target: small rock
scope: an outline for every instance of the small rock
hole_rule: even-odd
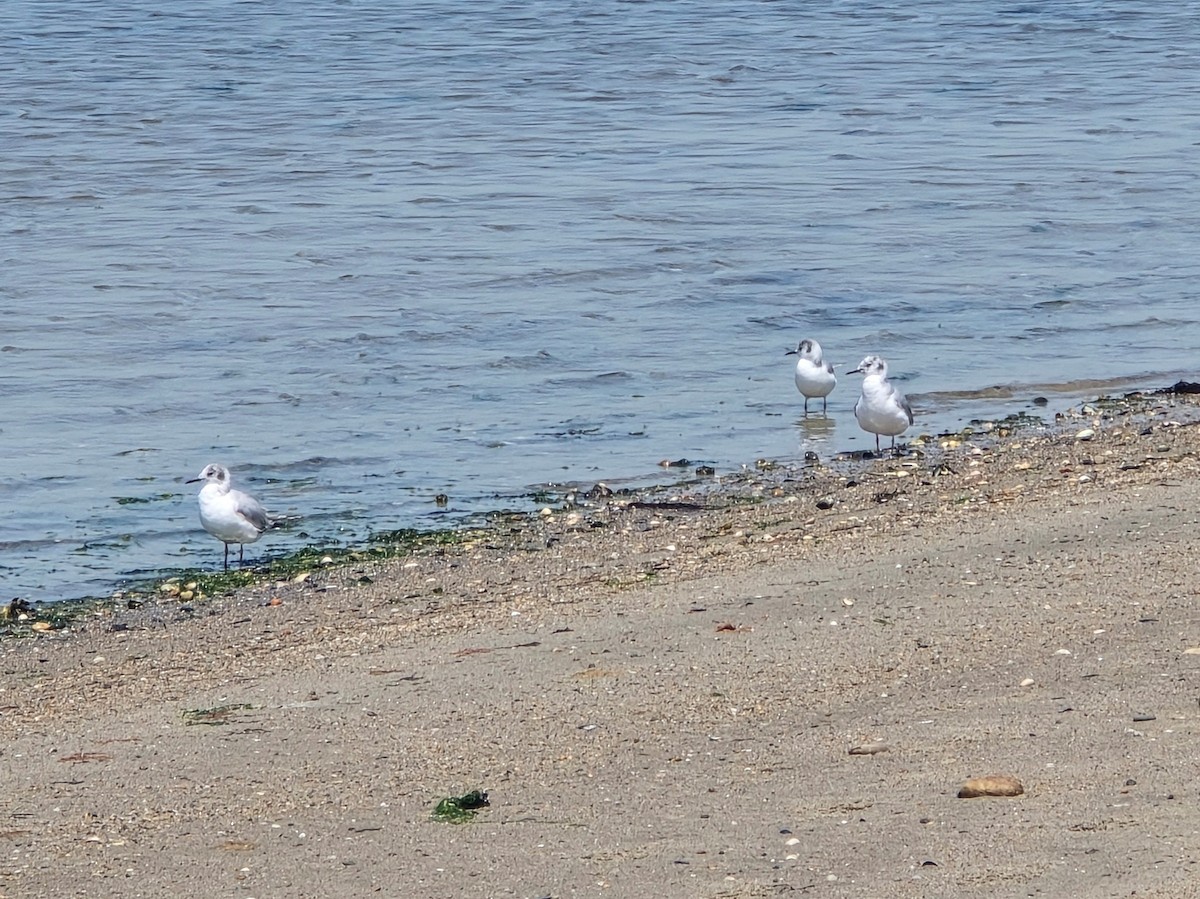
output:
[[[1089,441],[1095,438],[1095,430],[1091,428],[1086,428],[1076,433],[1075,439],[1081,441]]]
[[[820,497],[816,502],[816,507],[820,510],[830,510],[834,505],[834,500],[830,497]]]
[[[1034,679],[1030,678],[1024,678],[1020,683],[1020,687],[1027,687],[1031,686],[1035,683]]]
[[[1015,777],[1004,775],[993,775],[983,777],[968,779],[958,791],[957,798],[973,798],[990,796],[1007,797],[1018,796],[1024,794],[1024,787]]]

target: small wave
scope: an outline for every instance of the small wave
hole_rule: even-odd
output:
[[[561,360],[546,351],[540,351],[535,354],[518,356],[505,356],[487,363],[487,367],[493,369],[531,369],[549,366],[559,366],[563,364]]]

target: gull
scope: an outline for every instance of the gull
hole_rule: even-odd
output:
[[[244,544],[256,542],[271,524],[265,509],[254,497],[231,487],[230,474],[226,467],[214,463],[206,466],[197,478],[191,479],[187,483],[205,482],[198,495],[200,521],[206,531],[223,542],[225,548],[224,567],[228,571],[229,545],[235,543],[239,545],[239,565],[244,561]]]
[[[862,373],[864,377],[861,395],[854,407],[856,419],[863,430],[876,435],[876,453],[880,452],[880,434],[892,437],[892,449],[895,450],[895,437],[903,433],[913,422],[913,412],[905,396],[887,379],[888,367],[886,361],[877,355],[868,355],[852,373]]]
[[[827,397],[836,385],[837,381],[832,364],[824,362],[820,345],[816,340],[805,339],[800,341],[796,350],[790,350],[784,355],[798,355],[794,376],[797,388],[804,397],[804,412],[808,415],[808,399],[820,396],[823,401],[823,412],[827,410]]]

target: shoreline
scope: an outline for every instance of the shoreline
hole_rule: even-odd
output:
[[[533,510],[496,509],[468,514],[446,528],[405,527],[381,531],[364,540],[347,543],[313,543],[279,555],[268,555],[246,567],[221,569],[192,567],[162,570],[159,574],[137,580],[115,582],[110,593],[77,596],[55,600],[29,600],[19,596],[0,606],[0,639],[28,635],[33,625],[42,633],[66,629],[80,616],[105,613],[109,606],[135,605],[173,599],[190,586],[197,599],[207,601],[231,591],[293,577],[306,571],[349,564],[365,558],[384,560],[401,556],[425,544],[444,544],[495,530],[497,523],[508,524],[539,515]],[[658,482],[651,476],[600,479],[593,483],[545,484],[531,489],[523,497],[541,510],[589,515],[611,503],[630,503],[656,496],[690,490],[708,498],[728,493],[734,500],[746,482],[755,490],[754,480],[769,471],[807,469],[811,463],[793,457],[756,459],[728,472],[715,470],[703,461],[662,459],[657,467],[681,475],[675,480]],[[1114,414],[1127,414],[1200,392],[1200,385],[1182,380],[1169,387],[1126,393],[1120,397],[1101,396],[1056,413],[1050,421],[1021,409],[1002,418],[972,419],[958,431],[930,434],[913,430],[911,439],[902,445],[907,458],[923,458],[927,453],[956,448],[964,442],[1005,437],[1015,431],[1053,433],[1068,427],[1071,421]],[[836,451],[826,460],[816,461],[840,469],[890,458],[866,449]],[[609,484],[633,484],[610,489]]]
[[[733,494],[680,485],[659,497],[528,516],[456,544],[430,545],[390,562],[359,561],[189,604],[165,601],[92,615],[63,630],[0,643],[5,673],[0,708],[8,853],[0,867],[0,896],[325,895],[503,896],[632,895],[755,897],[789,893],[868,896],[1191,893],[1190,861],[1200,830],[1190,746],[1200,727],[1195,698],[1200,622],[1193,608],[1198,563],[1190,541],[1200,500],[1200,431],[1195,397],[1152,397],[1147,409],[1080,416],[1047,433],[1017,430],[863,465],[778,467],[748,472]],[[969,776],[1014,775],[1026,791],[1016,798],[958,800],[956,791]],[[464,826],[430,820],[438,800],[481,789],[492,803]]]
[[[127,600],[140,603],[152,599],[159,586],[174,580],[209,582],[208,596],[269,579],[294,574],[313,564],[313,557],[333,556],[334,564],[364,553],[382,556],[397,555],[410,543],[491,528],[495,520],[537,514],[532,509],[500,508],[464,512],[445,527],[406,526],[380,531],[346,542],[314,542],[271,554],[265,542],[260,556],[247,567],[222,571],[215,568],[189,566],[159,569],[114,579],[105,593],[88,593],[52,599],[32,599],[19,594],[0,606],[0,640],[22,630],[11,625],[18,620],[28,625],[40,621],[58,631],[80,613]],[[663,459],[658,463],[659,474],[609,476],[595,481],[536,484],[503,499],[528,505],[562,504],[588,511],[588,499],[576,500],[598,486],[615,485],[617,500],[631,500],[700,483],[718,490],[766,465],[793,468],[801,464],[799,456],[791,455],[746,460],[729,470],[716,469],[705,460]],[[1038,403],[1045,398],[1030,395],[1023,409],[1000,416],[969,419],[957,430],[934,434],[912,427],[905,448],[920,453],[946,440],[980,438],[979,427],[1001,430],[1060,427],[1059,421],[1079,416],[1078,409],[1094,406],[1121,410],[1170,397],[1200,392],[1200,384],[1180,380],[1168,387],[1128,391],[1118,396],[1104,395],[1077,402],[1063,411]],[[829,455],[834,462],[862,463],[877,458],[871,449],[833,450]],[[290,514],[280,517],[281,523],[303,525],[303,518]],[[1096,381],[1097,386],[1136,382]],[[997,387],[992,389],[1010,397],[1010,388]],[[819,422],[824,416],[813,414],[812,418]]]

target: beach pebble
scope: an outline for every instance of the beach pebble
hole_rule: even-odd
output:
[[[816,507],[820,510],[830,510],[834,505],[834,500],[829,496],[819,498],[816,502]]]
[[[1095,430],[1091,428],[1086,428],[1076,433],[1075,439],[1081,441],[1089,441],[1095,438]]]
[[[958,791],[957,798],[973,798],[991,796],[1009,797],[1023,795],[1024,787],[1016,778],[1006,775],[992,775],[967,780]]]
[[[1020,683],[1020,687],[1027,687],[1031,686],[1035,683],[1034,679],[1030,678],[1024,678]]]

